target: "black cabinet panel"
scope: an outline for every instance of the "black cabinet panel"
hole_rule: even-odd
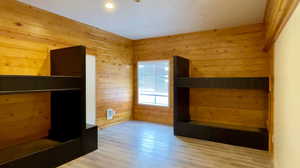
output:
[[[239,130],[219,127],[215,127],[211,126],[198,124],[191,122],[177,122],[173,125],[175,125],[174,134],[178,136],[184,136],[194,138],[202,139],[211,141],[224,143],[234,145],[247,147],[259,149],[264,150],[268,150],[268,133],[266,129],[261,129],[257,132],[255,131]]]

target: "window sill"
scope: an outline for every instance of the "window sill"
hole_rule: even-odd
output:
[[[169,104],[168,106],[160,105],[146,104],[144,104],[138,103],[137,106],[141,106],[150,107],[165,108],[170,108]]]

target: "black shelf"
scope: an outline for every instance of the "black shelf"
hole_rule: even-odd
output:
[[[39,152],[41,152],[49,149],[54,148],[62,143],[45,138],[41,138],[43,139],[39,139],[32,141],[24,143],[11,146],[8,147],[0,150],[0,165],[8,164],[9,163],[15,160],[23,158]]]
[[[268,131],[264,128],[252,128],[238,127],[231,125],[197,122],[191,121],[190,110],[190,88],[211,88],[234,89],[259,89],[268,92],[269,88],[269,80],[267,77],[255,78],[190,78],[189,70],[190,66],[190,61],[182,57],[174,56],[173,73],[174,71],[174,111],[174,134],[180,136],[202,139],[229,144],[265,150],[268,150]]]
[[[268,78],[217,78],[195,78],[181,77],[177,77],[179,78],[175,78],[174,85],[175,83],[175,87],[188,88],[215,88],[234,89],[257,89],[268,90],[269,82]]]
[[[218,142],[234,145],[258,149],[263,150],[268,150],[268,133],[265,128],[257,129],[235,129],[230,126],[218,125],[213,125],[205,123],[195,122],[191,121],[189,122],[178,122],[174,123],[175,127],[174,132],[177,136],[183,136]]]
[[[97,126],[91,125],[87,125],[83,135],[80,137],[76,138],[63,142],[55,141],[50,138],[45,138],[8,147],[4,149],[0,150],[0,168],[25,168],[23,167],[39,168],[43,167],[50,168],[56,167],[67,162],[91,152],[97,149]]]
[[[69,76],[27,76],[7,75],[0,75],[0,94],[10,94],[21,93],[40,92],[57,91],[80,90],[82,86],[81,87],[82,81],[83,80],[81,77]]]

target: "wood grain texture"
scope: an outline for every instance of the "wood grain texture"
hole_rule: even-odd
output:
[[[101,142],[98,150],[94,152],[64,165],[58,168],[105,168],[109,167],[118,168],[201,168],[272,168],[272,163],[271,158],[268,152],[223,144],[190,138],[180,137],[175,137],[173,134],[173,128],[169,126],[142,122],[131,121],[108,128],[99,131],[99,142]]]
[[[36,8],[13,0],[0,1],[0,75],[49,75],[50,69],[49,50],[77,45],[83,45],[87,47],[87,53],[96,56],[97,86],[97,120],[100,127],[106,126],[122,120],[127,120],[131,117],[132,105],[132,41],[127,39],[69,19]],[[48,130],[50,126],[49,93],[40,93],[42,94],[6,95],[0,97],[0,124],[6,126],[0,128],[0,148],[9,145],[45,136],[48,134]],[[114,120],[107,122],[105,119],[105,108],[114,108],[118,114]]]
[[[149,121],[150,122],[158,123],[170,125],[173,123],[173,113],[170,107],[160,107],[144,105],[136,105],[135,109],[134,110],[134,119],[137,120]]]
[[[261,90],[250,90],[228,89],[198,89],[193,88],[190,92],[190,112],[192,120],[222,124],[248,127],[259,128],[266,128],[266,119],[268,104],[268,96],[266,92]]]
[[[0,125],[2,126],[0,129],[1,138],[0,139],[0,149],[9,145],[25,142],[29,140],[33,140],[38,138],[43,137],[48,135],[48,130],[50,126],[50,94],[40,93],[33,94],[29,94],[9,95],[0,95],[0,109],[1,107],[0,116]]]
[[[269,111],[268,109],[267,122],[267,127],[269,131],[269,137],[273,137],[274,135],[274,47],[273,47],[269,50],[268,54],[270,55],[270,65],[269,90],[269,95],[268,99],[269,99],[268,103]],[[269,138],[269,151],[274,154],[274,145],[273,138]]]
[[[265,50],[270,50],[275,42],[278,38],[281,32],[287,23],[291,16],[294,11],[298,5],[300,1],[300,0],[268,0],[268,3],[267,8],[265,14],[266,34],[266,39]]]
[[[192,77],[268,77],[270,72],[269,69],[269,55],[263,51],[265,34],[263,24],[256,24],[232,28],[192,33],[134,41],[134,56],[136,61],[153,60],[170,59],[176,55],[188,58],[191,62],[190,72]],[[203,120],[222,124],[227,123],[248,127],[257,127],[266,128],[266,118],[268,107],[266,99],[267,95],[260,91],[253,90],[243,91],[245,90],[207,89],[192,89],[190,98],[191,102],[190,106],[191,110],[192,119],[198,120],[204,116]],[[135,100],[134,111],[134,118],[138,120],[152,121],[157,122],[157,116],[165,123],[172,123],[172,106],[168,109],[164,109],[153,107],[146,107],[139,105]],[[172,92],[170,97],[172,101]],[[158,113],[164,113],[159,116]]]

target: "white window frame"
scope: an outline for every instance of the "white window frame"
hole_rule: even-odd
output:
[[[153,60],[141,61],[137,61],[136,68],[136,74],[137,80],[136,84],[137,83],[136,89],[137,97],[136,95],[137,99],[136,100],[138,105],[147,106],[151,106],[162,107],[169,108],[170,106],[170,85],[171,87],[170,80],[170,76],[171,78],[170,73],[171,75],[170,68],[170,60],[166,59],[162,60]],[[151,104],[141,103],[139,103],[139,74],[138,76],[139,66],[138,68],[139,63],[146,62],[162,62],[160,61],[164,61],[168,62],[168,69],[169,67],[168,76],[168,84],[169,82],[168,87],[168,105]]]

